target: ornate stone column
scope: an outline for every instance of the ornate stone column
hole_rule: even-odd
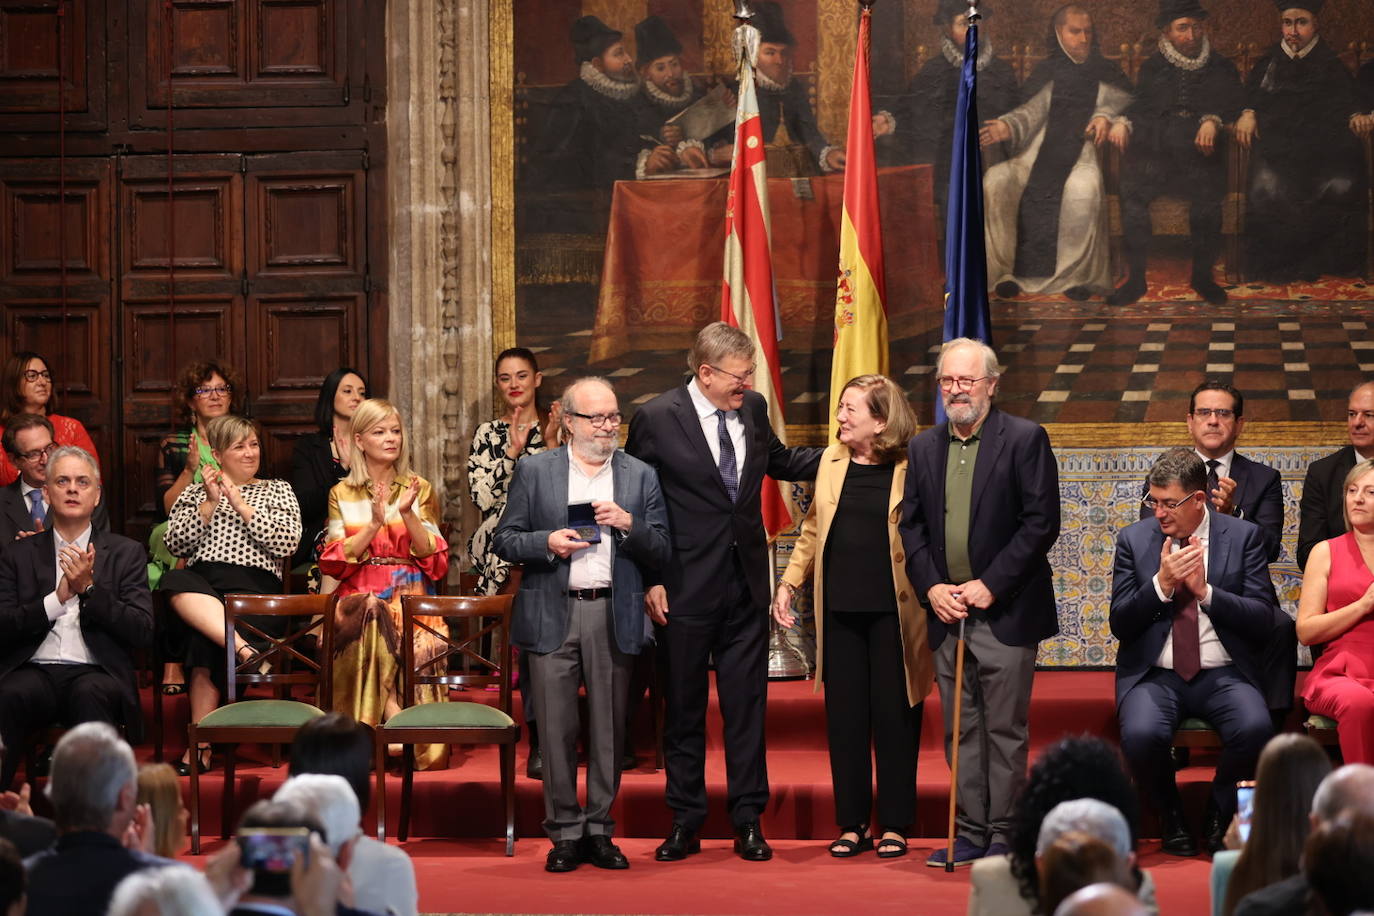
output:
[[[463,551],[475,517],[467,501],[465,465],[472,430],[491,413],[490,355],[492,351],[490,23],[489,0],[393,0],[388,5],[387,59],[389,95],[387,133],[390,252],[388,303],[390,396],[407,418],[414,467],[435,484],[458,556],[454,573],[468,566]]]

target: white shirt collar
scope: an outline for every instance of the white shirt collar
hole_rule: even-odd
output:
[[[1320,39],[1319,33],[1303,47],[1299,51],[1294,52],[1286,41],[1281,41],[1280,44],[1284,51],[1290,59],[1303,59],[1310,53]]]
[[[705,419],[714,415],[718,409],[715,405],[711,403],[699,386],[697,379],[693,378],[688,384],[687,388],[697,414],[700,419]],[[733,410],[725,410],[726,418],[731,419],[738,413]]]
[[[87,549],[93,532],[93,526],[89,523],[84,530],[77,537],[74,541],[65,541],[54,526],[53,531],[55,548],[59,550],[65,546],[74,546],[83,551]]]
[[[28,484],[21,474],[19,478],[20,484],[20,492],[26,503],[28,502],[30,493],[36,490],[41,490],[41,487],[34,487]],[[46,503],[46,497],[44,497],[45,501]]]

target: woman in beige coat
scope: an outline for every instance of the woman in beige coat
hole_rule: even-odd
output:
[[[817,689],[824,680],[828,741],[840,836],[828,847],[832,856],[848,857],[873,847],[877,835],[877,856],[888,858],[906,854],[906,837],[915,819],[915,777],[924,697],[931,687],[933,666],[926,636],[926,616],[905,573],[905,557],[897,527],[907,471],[906,444],[915,431],[915,419],[903,390],[885,375],[863,375],[846,383],[836,413],[838,443],[827,448],[819,466],[812,505],[772,605],[773,616],[782,627],[793,626],[792,599],[810,572],[813,581],[817,642]],[[877,764],[877,816],[883,830],[870,834],[868,824],[873,805],[870,745]]]

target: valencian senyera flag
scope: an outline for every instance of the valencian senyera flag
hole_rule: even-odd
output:
[[[833,358],[830,380],[830,417],[834,418],[844,384],[857,375],[888,372],[888,343],[885,282],[878,187],[874,150],[870,85],[870,40],[871,10],[865,6],[861,14],[851,92],[835,312]],[[837,427],[830,423],[832,442]]]
[[[754,387],[767,401],[770,424],[779,439],[785,441],[785,424],[781,400],[778,340],[782,334],[777,310],[770,247],[770,227],[766,180],[766,156],[754,79],[754,66],[759,42],[759,31],[747,23],[736,28],[734,45],[738,63],[738,103],[734,146],[725,218],[725,243],[721,319],[745,332],[754,342],[757,365]],[[761,498],[764,524],[770,540],[794,525],[794,504],[785,485],[765,477]]]
[[[946,251],[945,256],[946,296],[943,333],[944,341],[966,336],[992,344],[991,321],[988,301],[981,156],[976,99],[978,16],[971,8],[955,116],[946,225]],[[936,398],[937,421],[944,422],[943,403]]]

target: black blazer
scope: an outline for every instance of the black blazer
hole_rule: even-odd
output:
[[[1359,458],[1353,446],[1346,445],[1334,453],[1312,463],[1307,471],[1299,507],[1299,530],[1297,544],[1297,561],[1300,569],[1304,570],[1311,550],[1318,542],[1345,534],[1344,509],[1344,480]]]
[[[1265,693],[1262,654],[1276,626],[1289,620],[1279,605],[1269,573],[1263,537],[1257,526],[1228,516],[1211,513],[1207,579],[1213,590],[1212,603],[1207,611],[1220,640],[1239,671],[1257,689]],[[1117,657],[1116,703],[1153,667],[1171,631],[1174,606],[1171,601],[1161,602],[1151,580],[1158,572],[1164,536],[1154,518],[1133,523],[1119,533],[1115,552],[1109,623],[1112,634],[1120,641]]]
[[[1268,562],[1273,562],[1279,557],[1284,521],[1284,512],[1281,480],[1279,471],[1234,453],[1229,477],[1236,482],[1233,501],[1239,511],[1237,517],[1257,525],[1260,529],[1264,540]],[[1141,505],[1140,518],[1153,518],[1153,512]],[[1142,487],[1142,497],[1148,495],[1148,482]]]
[[[1028,647],[1059,632],[1051,569],[1047,556],[1058,537],[1061,522],[1057,464],[1045,430],[1036,423],[1006,414],[993,406],[982,426],[974,473],[969,548],[972,571],[996,597],[986,614],[995,637],[1005,645]],[[908,447],[909,466],[900,524],[908,576],[927,612],[930,648],[939,648],[947,633],[958,629],[943,623],[929,606],[927,594],[933,585],[950,582],[945,548],[945,483],[949,436],[948,424],[937,424],[914,436]]]
[[[21,482],[17,479],[10,484],[0,488],[0,550],[15,540],[20,531],[33,531],[33,525],[29,512],[28,505],[21,492]],[[92,524],[95,530],[105,532],[111,530],[108,515],[103,499],[97,504],[92,517]],[[45,527],[51,527],[51,512],[49,508]]]
[[[14,844],[21,857],[28,857],[44,850],[53,845],[58,837],[54,823],[46,818],[24,815],[14,811],[0,810],[0,836]]]
[[[765,398],[748,390],[739,414],[745,429],[746,451],[735,502],[731,502],[705,438],[690,394],[684,384],[641,405],[632,418],[625,451],[656,469],[667,509],[673,548],[672,556],[657,578],[646,577],[645,585],[664,584],[668,594],[670,613],[680,616],[711,614],[718,606],[723,578],[733,575],[729,547],[736,544],[754,603],[766,608],[772,597],[766,540],[761,513],[761,488],[765,473],[779,480],[814,480],[823,448],[786,448],[774,434],[769,423]]]
[[[299,545],[291,561],[292,567],[310,561],[316,539],[327,523],[329,491],[344,475],[333,457],[330,439],[317,431],[300,437],[294,445],[291,463],[290,484],[300,508],[302,527],[302,533]]]
[[[153,617],[143,545],[122,536],[94,531],[91,539],[96,551],[93,594],[80,600],[81,630],[94,661],[120,683],[124,701],[124,723],[132,744],[141,739],[141,714],[130,651],[152,644]],[[52,529],[10,544],[0,555],[0,679],[30,659],[52,628],[42,602],[57,586]]]
[[[55,846],[24,860],[28,876],[28,912],[36,914],[62,914],[66,916],[104,916],[116,887],[128,875],[147,868],[177,865],[174,861],[136,850],[126,849],[110,834],[93,831],[77,831],[60,836]]]

